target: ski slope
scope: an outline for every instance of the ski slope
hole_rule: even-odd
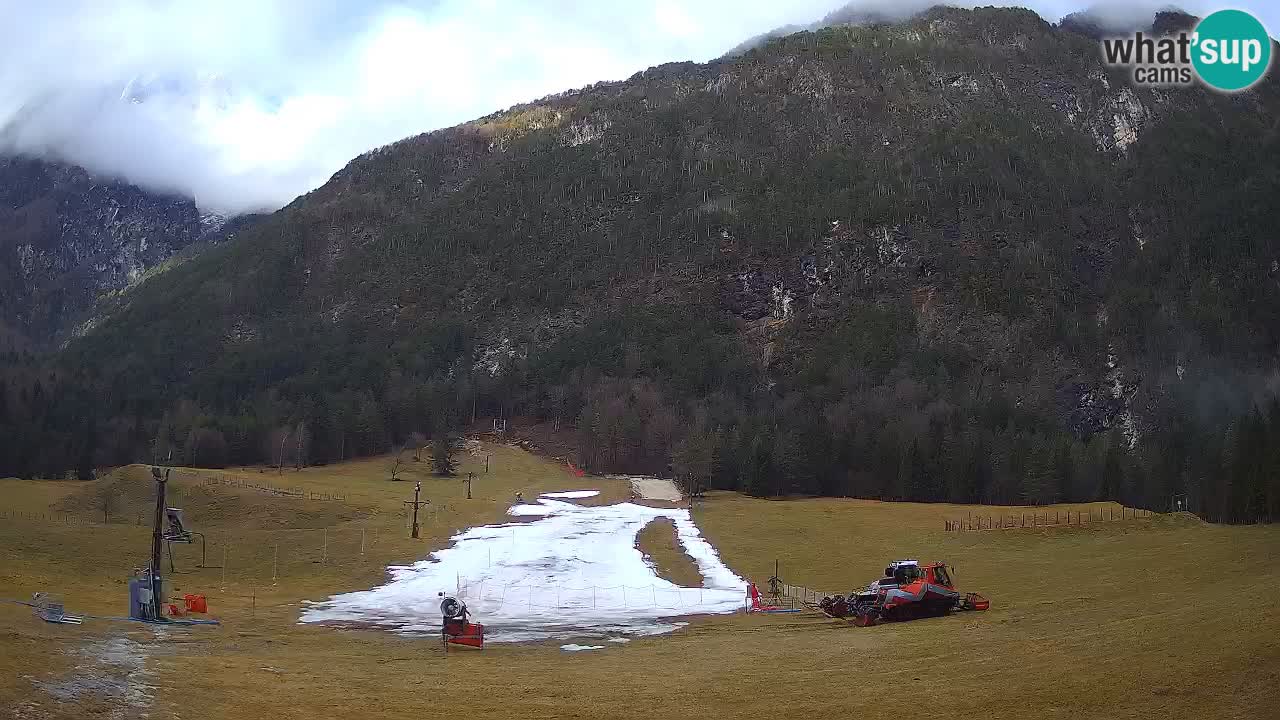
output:
[[[408,634],[434,634],[440,632],[439,592],[455,594],[466,602],[474,620],[486,625],[486,639],[497,642],[650,635],[670,632],[680,625],[671,620],[682,615],[728,613],[743,608],[746,582],[722,563],[717,552],[701,535],[686,509],[651,508],[631,503],[587,507],[544,495],[536,503],[511,507],[509,514],[526,520],[472,528],[453,536],[451,545],[412,565],[389,568],[390,582],[373,589],[336,595],[306,607],[300,621],[310,623],[355,623],[378,626]],[[696,563],[704,580],[701,587],[680,587],[659,577],[635,545],[641,528],[659,518],[669,518],[675,526],[679,543]],[[577,492],[569,497],[589,497]]]

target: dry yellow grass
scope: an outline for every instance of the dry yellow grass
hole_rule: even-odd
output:
[[[563,654],[554,645],[492,646],[481,653],[443,655],[436,643],[379,632],[296,625],[299,602],[379,583],[385,565],[421,557],[463,526],[499,520],[517,488],[530,498],[539,491],[602,487],[605,501],[625,497],[627,488],[569,476],[553,464],[498,446],[492,472],[467,503],[461,483],[422,476],[424,494],[440,507],[419,542],[408,541],[402,504],[417,477],[390,484],[385,458],[285,474],[284,483],[346,494],[345,503],[297,502],[220,487],[201,497],[200,470],[178,480],[192,525],[210,532],[211,556],[220,542],[233,544],[226,592],[218,571],[191,568],[191,548],[180,549],[176,590],[204,589],[223,627],[160,632],[136,624],[95,622],[74,628],[35,622],[26,608],[0,605],[0,713],[22,717],[108,717],[122,701],[90,695],[61,704],[34,683],[64,681],[73,672],[112,672],[74,654],[103,637],[129,637],[151,656],[146,662],[152,718],[322,718],[351,713],[377,717],[601,717],[869,715],[895,708],[953,716],[1016,717],[1269,717],[1280,703],[1280,601],[1276,599],[1280,530],[1268,527],[1219,527],[1171,516],[1067,529],[945,534],[941,520],[964,515],[970,508],[833,500],[766,501],[715,493],[694,516],[732,568],[761,583],[778,559],[787,582],[837,590],[866,582],[893,558],[943,559],[957,567],[960,587],[982,591],[994,601],[991,611],[864,629],[810,616],[732,616],[700,619],[674,635],[640,640],[599,653]],[[129,525],[91,527],[0,522],[0,597],[23,597],[35,590],[59,590],[72,609],[108,615],[124,612],[124,575],[146,552],[147,530]],[[65,505],[65,488],[5,480],[0,504]],[[331,545],[325,558],[312,530],[275,531],[281,525],[327,527]],[[272,546],[299,536],[277,567],[277,584],[271,585]],[[366,530],[366,553],[359,555],[359,529]],[[256,478],[255,469],[229,473]]]
[[[670,519],[660,518],[647,524],[637,536],[637,546],[645,555],[659,576],[682,587],[701,587],[703,578],[694,560],[687,554],[679,543],[675,525]]]
[[[75,481],[25,481],[14,478],[0,479],[0,487],[3,491],[2,500],[5,510],[32,513],[41,513],[49,511],[50,507],[68,495],[81,491],[85,484]]]

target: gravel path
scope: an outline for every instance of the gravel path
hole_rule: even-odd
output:
[[[630,478],[632,487],[639,497],[643,499],[668,501],[677,503],[681,501],[681,493],[672,480],[638,476]]]

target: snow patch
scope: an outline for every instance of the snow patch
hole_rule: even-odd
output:
[[[543,504],[536,505],[524,504],[516,505],[508,509],[507,514],[513,516],[519,517],[544,516],[551,514],[553,510],[549,505]]]
[[[590,651],[604,649],[605,646],[597,645],[566,644],[559,647],[562,651],[573,652]]]
[[[730,613],[742,609],[746,583],[723,563],[714,548],[702,537],[687,509],[653,508],[630,503],[589,507],[541,497],[536,505],[518,505],[508,512],[539,519],[472,528],[453,536],[451,546],[409,566],[389,567],[390,582],[370,590],[339,594],[305,606],[300,622],[355,623],[380,627],[408,635],[437,635],[440,629],[439,592],[455,593],[468,604],[474,620],[486,625],[486,637],[494,642],[508,642],[663,634],[683,626],[668,619],[685,615]],[[697,563],[703,582],[701,587],[680,587],[658,576],[635,544],[641,528],[660,517],[673,521],[681,547]]]
[[[539,497],[546,498],[573,499],[580,499],[594,497],[600,494],[600,490],[576,490],[574,491],[566,491],[560,492],[542,493]]]

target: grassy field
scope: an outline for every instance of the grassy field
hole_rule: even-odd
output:
[[[390,482],[387,458],[293,472],[175,470],[173,504],[186,508],[189,525],[208,534],[208,563],[227,568],[196,569],[200,546],[179,548],[171,593],[204,592],[222,627],[182,630],[100,621],[59,627],[36,621],[28,608],[0,603],[0,717],[318,718],[354,710],[372,717],[602,717],[867,715],[892,709],[990,717],[1272,717],[1280,702],[1280,601],[1276,597],[1280,530],[1268,527],[1222,527],[1170,516],[1053,529],[944,533],[942,521],[989,509],[844,500],[767,501],[715,493],[694,511],[699,525],[736,572],[763,584],[777,559],[786,582],[842,592],[874,578],[887,560],[902,557],[945,560],[956,567],[959,587],[982,591],[994,602],[991,611],[862,629],[814,616],[727,616],[697,619],[674,635],[644,639],[596,653],[565,654],[555,645],[491,646],[481,653],[443,655],[437,642],[408,639],[382,632],[297,625],[299,603],[380,583],[386,566],[420,558],[462,527],[500,520],[515,494],[599,487],[603,503],[627,497],[623,482],[569,476],[561,467],[512,448],[487,444],[465,459],[461,471],[479,472],[468,501],[463,482],[430,477],[423,463],[408,463],[403,482]],[[93,483],[0,481],[0,508],[50,513],[51,521],[0,520],[0,598],[26,599],[33,591],[56,591],[73,611],[105,616],[124,613],[126,573],[146,560],[148,530],[135,524],[151,487],[146,468],[132,467]],[[693,571],[667,528],[654,526],[643,532],[640,545],[666,577]],[[305,488],[344,500],[299,500],[221,484],[222,479]],[[405,507],[417,479],[432,504],[423,518],[423,539],[409,540]],[[116,484],[117,507],[110,524],[102,524],[101,489]]]
[[[675,523],[663,517],[650,523],[637,535],[637,546],[653,566],[658,576],[683,587],[699,587],[703,585],[704,579],[694,560],[687,554],[679,543]]]

